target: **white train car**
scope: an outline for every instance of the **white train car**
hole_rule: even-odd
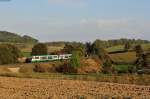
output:
[[[40,55],[32,56],[31,58],[31,62],[46,62],[51,61],[62,60],[66,60],[71,58],[72,54],[62,54],[60,55]]]

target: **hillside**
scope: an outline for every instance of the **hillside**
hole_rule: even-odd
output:
[[[5,42],[18,43],[34,43],[38,42],[38,40],[27,35],[21,36],[15,33],[13,33],[5,31],[0,31],[0,42]]]

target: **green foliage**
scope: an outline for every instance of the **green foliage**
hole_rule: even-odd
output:
[[[86,48],[86,54],[90,56],[93,54],[93,44],[89,42],[88,42],[85,44]]]
[[[128,51],[131,47],[130,43],[128,42],[127,42],[124,47],[124,51]]]
[[[73,53],[74,51],[78,51],[78,52],[80,56],[84,56],[86,52],[85,45],[81,43],[78,43],[74,42],[72,43],[67,43],[64,48],[63,51],[65,53]]]
[[[115,69],[118,73],[128,73],[129,69],[130,66],[128,65],[117,65],[116,64]]]
[[[124,51],[124,46],[122,45],[118,45],[114,46],[106,48],[106,51],[110,53],[111,52],[112,52]]]
[[[19,55],[20,57],[20,52],[18,48],[12,45],[7,45],[9,44],[3,45],[5,44],[1,45],[0,46],[0,64],[8,64],[17,63],[18,61]]]
[[[14,63],[17,63],[18,62],[18,58],[21,56],[21,52],[17,47],[13,45],[8,44],[6,45],[10,51],[13,55]]]
[[[133,45],[142,44],[146,44],[150,43],[150,42],[146,40],[136,39],[138,40],[133,39],[129,39],[124,38],[120,39],[108,40],[100,40],[98,39],[94,42],[99,43],[100,47],[105,48],[116,46],[120,45],[124,45],[128,42]]]
[[[21,56],[26,57],[27,57],[31,56],[31,52],[21,52]]]
[[[111,73],[113,73],[114,69],[112,63],[113,62],[111,62],[108,60],[104,62],[102,68],[102,72],[106,74]]]
[[[93,44],[93,54],[98,56],[104,63],[107,62],[111,62],[110,58],[108,54],[101,46],[99,42],[100,41],[95,41]]]
[[[129,65],[128,68],[128,72],[131,73],[136,73],[137,71],[137,69],[135,65]]]
[[[142,57],[138,57],[138,58],[136,62],[136,68],[138,69],[142,69],[144,65],[144,58]]]
[[[30,54],[35,55],[43,55],[48,54],[48,49],[46,45],[41,43],[37,44],[32,48],[32,53]]]
[[[136,48],[135,49],[136,55],[138,58],[143,56],[144,52],[141,46],[142,45],[138,45],[134,47]]]
[[[77,68],[72,66],[71,65],[69,62],[65,62],[56,68],[57,72],[64,73],[77,73]]]
[[[77,68],[81,66],[80,59],[79,52],[75,51],[72,53],[71,62],[71,66]]]
[[[0,42],[9,42],[13,43],[11,42],[15,43],[19,42],[20,43],[36,43],[39,41],[35,39],[26,35],[24,36],[23,37],[14,33],[9,32],[5,31],[0,31]]]

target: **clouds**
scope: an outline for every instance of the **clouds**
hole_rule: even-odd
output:
[[[42,22],[41,21],[34,23],[28,22],[21,24],[23,23],[5,25],[6,28],[3,28],[3,29],[14,32],[22,33],[26,33],[35,37],[42,41],[92,41],[96,39],[107,39],[126,38],[138,38],[149,39],[150,33],[149,35],[150,27],[149,29],[150,23],[148,20],[138,19],[102,19],[100,18],[96,20],[84,19],[79,20],[74,23],[73,22],[69,22],[66,20],[64,20],[64,22],[59,21],[55,22],[51,20],[49,20]]]
[[[150,31],[149,30],[148,26],[149,28],[150,24],[148,21],[149,20],[135,19],[100,19],[89,21],[85,19],[83,20],[81,20],[80,25],[83,27],[92,28],[103,31],[112,32],[124,32],[122,33],[136,32],[140,33],[140,32],[142,33],[146,31]]]

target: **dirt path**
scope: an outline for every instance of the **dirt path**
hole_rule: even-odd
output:
[[[20,67],[15,67],[17,68],[8,68],[11,72],[15,73],[19,73],[19,71]]]
[[[150,86],[145,86],[127,85],[121,84],[105,83],[89,81],[82,81],[62,80],[56,80],[36,79],[28,79],[14,78],[0,77],[0,98],[3,99],[112,99],[110,98],[105,98],[108,97],[115,97],[115,99],[123,99],[120,97],[126,97],[126,98],[124,99],[129,99],[131,98],[127,98],[128,97],[132,97],[131,99],[145,99],[150,99]]]

